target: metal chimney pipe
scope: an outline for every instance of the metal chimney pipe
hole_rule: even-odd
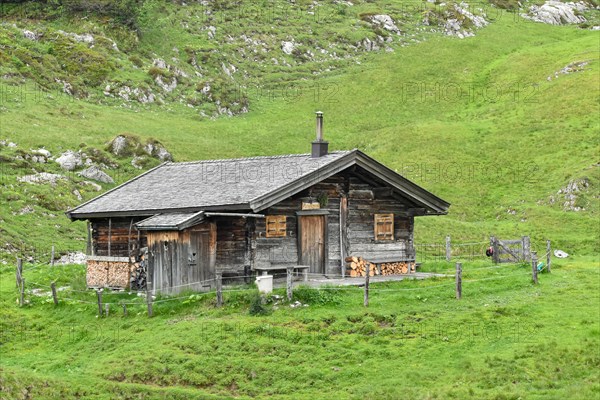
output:
[[[320,142],[321,141],[323,141],[323,112],[317,110],[316,115],[316,140]]]
[[[320,111],[316,111],[316,140],[312,142],[311,155],[312,158],[318,158],[324,156],[328,154],[328,142],[323,139],[323,113]]]

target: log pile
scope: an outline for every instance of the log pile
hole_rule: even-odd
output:
[[[139,266],[135,263],[130,264],[126,262],[88,260],[87,265],[86,283],[88,288],[101,288],[105,287],[112,288],[124,289],[129,286],[131,273]]]
[[[381,275],[385,275],[406,274],[411,272],[415,272],[415,263],[411,262],[392,262],[388,263],[384,263],[380,264]]]
[[[391,262],[376,264],[368,261],[361,257],[356,257],[352,256],[345,259],[349,266],[348,273],[351,277],[366,277],[366,268],[369,264],[369,276],[382,275],[390,275],[414,273],[416,266],[414,262]]]
[[[350,277],[366,277],[366,272],[367,264],[369,264],[369,276],[379,275],[379,272],[374,263],[370,263],[366,260],[361,257],[347,257],[345,261],[349,263],[350,267],[349,271]]]

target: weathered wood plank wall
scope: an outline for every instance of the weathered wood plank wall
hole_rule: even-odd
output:
[[[147,246],[145,234],[140,234],[140,242],[138,245],[138,232],[134,229],[130,230],[130,226],[133,219],[133,224],[140,221],[146,217],[134,217],[132,218],[111,218],[109,223],[109,218],[97,219],[91,220],[91,249],[92,255],[103,256],[108,256],[109,241],[111,249],[110,255],[114,257],[128,257],[130,245],[132,248],[133,256],[137,255],[136,250]]]

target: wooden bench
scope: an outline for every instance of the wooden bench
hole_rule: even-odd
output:
[[[305,265],[288,265],[276,264],[274,265],[269,262],[261,262],[263,263],[258,263],[254,266],[254,270],[262,272],[262,275],[267,275],[270,271],[283,270],[287,270],[287,268],[291,268],[294,270],[300,270],[302,273],[304,282],[308,282],[308,271],[311,266]]]

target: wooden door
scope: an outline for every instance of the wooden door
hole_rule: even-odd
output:
[[[200,283],[215,278],[216,254],[216,227],[214,223],[209,223],[201,230],[192,230],[190,240],[190,249],[188,259],[190,261],[188,278],[191,288],[197,290],[201,290],[204,285],[210,284],[210,282]]]
[[[326,232],[325,215],[305,215],[299,217],[299,257],[301,265],[310,265],[309,273],[324,274],[325,272]]]

